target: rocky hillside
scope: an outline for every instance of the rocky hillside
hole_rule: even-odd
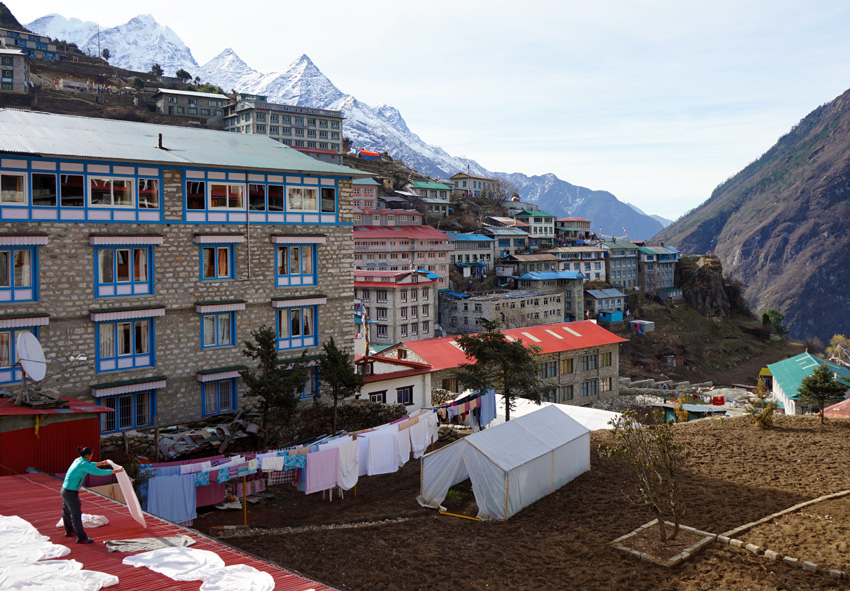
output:
[[[850,94],[849,90],[831,102],[814,110],[760,158],[715,189],[709,200],[661,232],[655,239],[675,246],[685,253],[715,253],[720,259],[727,274],[744,282],[746,299],[754,311],[759,312],[772,307],[783,313],[792,336],[800,338],[816,336],[825,342],[835,333],[850,334],[850,291],[850,266],[848,262],[850,239],[846,226],[850,220]]]

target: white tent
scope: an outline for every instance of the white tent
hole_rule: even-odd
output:
[[[422,506],[439,508],[450,487],[469,478],[479,510],[478,517],[484,519],[507,519],[534,502],[558,489],[590,469],[590,431],[571,418],[557,406],[551,405],[498,426],[480,431],[424,456],[421,461],[421,493],[417,500]]]
[[[544,406],[555,405],[579,423],[592,431],[603,429],[610,430],[613,426],[608,422],[620,417],[620,413],[580,406],[543,402],[539,405],[529,399],[521,398],[515,398],[515,408],[511,410],[512,420],[535,411]],[[504,397],[496,394],[497,418],[490,426],[494,426],[505,422],[505,412]]]

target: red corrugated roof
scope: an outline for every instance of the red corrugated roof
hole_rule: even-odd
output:
[[[355,240],[362,239],[382,239],[405,238],[419,240],[442,240],[449,241],[450,238],[435,228],[428,226],[354,226],[354,236]]]
[[[824,416],[828,418],[850,418],[850,399],[848,399],[825,408],[824,411]]]
[[[563,323],[504,330],[503,334],[511,338],[522,341],[527,344],[534,344],[542,348],[541,354],[561,352],[597,346],[627,342],[627,340],[619,337],[591,321],[581,321],[577,322]],[[455,342],[456,336],[451,336],[415,341],[403,341],[404,346],[411,350],[433,366],[434,370],[454,368],[469,362],[464,353]],[[522,333],[529,333],[533,339]]]
[[[113,410],[99,405],[70,398],[62,398],[66,403],[66,408],[35,408],[27,406],[14,406],[14,398],[0,398],[0,416],[25,415],[71,414],[78,413],[97,413],[114,412]]]
[[[177,525],[146,513],[147,529],[142,529],[132,518],[124,505],[81,488],[80,495],[84,513],[103,515],[110,521],[108,525],[86,531],[98,541],[89,545],[77,545],[64,536],[64,529],[55,525],[61,517],[60,481],[41,473],[0,477],[0,515],[19,515],[34,526],[40,533],[49,537],[51,542],[68,546],[72,552],[63,559],[73,559],[82,563],[84,569],[109,573],[118,577],[120,583],[109,590],[156,591],[197,591],[201,583],[197,581],[178,582],[144,567],[137,568],[122,564],[122,559],[130,553],[108,553],[103,540],[110,540],[187,535],[196,541],[192,548],[211,551],[219,555],[227,566],[244,564],[270,574],[274,578],[276,591],[305,591],[309,589],[333,591],[333,588],[314,581],[205,536],[194,530]]]

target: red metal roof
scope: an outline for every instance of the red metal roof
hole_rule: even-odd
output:
[[[429,226],[354,226],[354,236],[355,240],[362,239],[384,239],[403,238],[419,240],[439,240],[450,241],[449,237],[438,230]]]
[[[66,408],[34,408],[27,406],[14,406],[14,398],[0,398],[0,416],[23,415],[75,414],[76,413],[97,413],[114,412],[114,410],[91,403],[69,398],[62,398],[66,403]]]
[[[130,553],[108,553],[102,541],[109,540],[174,536],[178,534],[187,535],[196,541],[192,548],[211,551],[219,555],[227,566],[244,564],[270,574],[274,578],[276,591],[306,591],[310,589],[333,591],[333,588],[316,582],[206,536],[192,529],[179,526],[150,514],[146,514],[147,529],[142,529],[132,518],[124,505],[81,488],[80,497],[84,512],[106,516],[110,524],[86,532],[98,541],[89,545],[68,544],[68,538],[64,538],[64,529],[55,525],[61,516],[60,480],[41,473],[0,477],[0,515],[17,515],[29,522],[43,535],[49,536],[51,542],[68,546],[72,552],[63,559],[73,559],[82,563],[84,569],[109,573],[118,577],[119,583],[109,590],[156,591],[197,591],[201,583],[197,581],[182,582],[173,580],[144,567],[137,568],[122,564],[122,559]]]
[[[825,408],[824,411],[824,416],[828,418],[850,418],[850,399],[848,399]]]
[[[582,218],[574,217],[564,217],[566,218],[561,218],[556,221],[579,221],[586,222],[591,221]]]
[[[541,354],[553,353],[626,342],[628,340],[619,337],[591,321],[578,321],[580,322],[563,323],[504,330],[503,334],[515,340],[521,340],[526,344],[534,344],[542,348]],[[452,336],[414,341],[404,341],[403,345],[432,365],[434,370],[450,369],[469,362],[464,353],[456,343],[456,336]]]

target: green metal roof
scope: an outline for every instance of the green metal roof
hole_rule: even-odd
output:
[[[160,376],[155,376],[140,378],[118,381],[96,384],[92,384],[90,387],[95,390],[120,387],[167,380],[167,376],[159,375]]]
[[[411,184],[418,188],[427,189],[453,190],[453,187],[440,183],[435,182],[417,181],[410,181]]]
[[[533,211],[523,211],[516,214],[515,213],[515,217],[521,217],[519,216],[528,217],[546,217],[555,218],[556,216],[547,213],[539,210],[535,210]]]
[[[826,360],[812,355],[806,352],[773,364],[769,364],[767,367],[773,376],[774,382],[778,383],[785,395],[791,399],[798,399],[798,390],[804,378],[812,374],[818,365],[827,364],[833,372],[838,375],[840,381],[850,387],[850,369],[834,364]]]

